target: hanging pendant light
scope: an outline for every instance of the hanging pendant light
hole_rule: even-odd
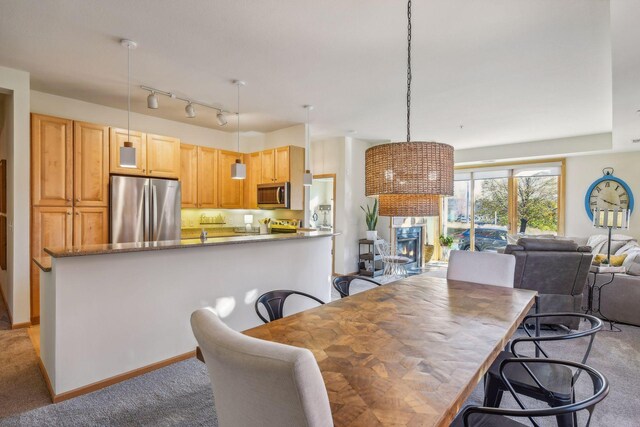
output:
[[[130,123],[131,101],[131,95],[130,76],[131,72],[130,57],[131,50],[136,49],[137,43],[131,40],[123,39],[121,41],[122,46],[127,48],[127,138],[122,147],[119,148],[120,160],[120,167],[127,168],[136,168],[136,150],[133,146],[130,136]]]
[[[304,107],[307,112],[307,117],[305,131],[305,172],[303,178],[303,184],[306,188],[312,186],[313,181],[313,177],[310,171],[310,125],[309,116],[310,112],[314,107],[311,105],[305,105]]]
[[[240,87],[246,85],[245,81],[237,80],[232,81],[237,87],[237,151],[240,152]],[[246,164],[243,164],[241,159],[239,157],[231,167],[231,178],[240,180],[246,178]]]
[[[370,196],[379,196],[379,214],[383,216],[438,216],[440,211],[440,196],[453,194],[453,181],[454,165],[453,146],[436,142],[410,141],[410,131],[411,73],[411,0],[409,0],[407,8],[408,27],[407,70],[407,142],[382,144],[369,148],[365,154],[365,195]]]

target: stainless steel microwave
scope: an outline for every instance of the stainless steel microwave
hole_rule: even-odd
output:
[[[285,182],[283,183],[279,183],[259,184],[257,187],[257,203],[259,208],[264,209],[289,209],[290,205],[290,182]]]

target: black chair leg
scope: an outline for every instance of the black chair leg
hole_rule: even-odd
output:
[[[572,413],[565,414],[556,416],[557,423],[558,427],[575,427],[574,417]],[[568,405],[574,402],[570,400],[566,401],[561,400],[555,401],[550,405],[554,407]]]
[[[496,408],[500,407],[503,391],[501,381],[494,379],[489,375],[485,375],[485,392],[483,406],[488,407],[492,407]]]

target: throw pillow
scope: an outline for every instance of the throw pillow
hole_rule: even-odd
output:
[[[634,259],[627,268],[627,274],[635,276],[640,276],[640,257],[635,257]]]
[[[622,254],[624,255],[611,255],[609,265],[617,267],[622,266],[622,265],[624,261],[627,256],[627,254]],[[603,261],[607,259],[607,255],[605,254],[597,254],[594,259],[594,263],[599,264]]]

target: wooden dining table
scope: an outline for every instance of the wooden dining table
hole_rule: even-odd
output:
[[[414,276],[363,292],[244,331],[249,336],[305,348],[312,351],[319,365],[327,390],[335,426],[448,426],[485,373],[533,305],[536,291],[507,288],[421,276]]]

